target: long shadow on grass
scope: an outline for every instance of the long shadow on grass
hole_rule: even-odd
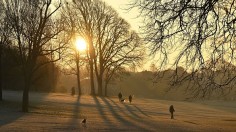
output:
[[[132,107],[128,104],[124,104],[123,102],[123,106],[127,109],[127,111],[133,115],[133,116],[137,118],[141,118],[140,114],[139,116],[135,111],[134,113],[135,109],[132,108],[134,107]]]
[[[122,110],[122,112],[128,116],[130,116],[126,113],[129,112],[132,116],[134,118],[140,118],[140,116],[132,111],[130,107],[122,103],[120,104],[122,105],[127,109],[122,109],[117,103],[109,98],[107,99],[111,102],[117,107],[121,110]]]
[[[149,115],[144,112],[138,107],[135,105],[133,105],[139,112],[148,117],[151,117]]]
[[[146,131],[147,129],[143,127],[142,127],[139,125],[135,124],[129,120],[127,119],[137,119],[139,117],[136,113],[130,112],[132,115],[132,117],[127,114],[126,110],[122,108],[115,102],[109,98],[102,98],[102,99],[107,106],[109,107],[110,111],[116,119],[120,121],[123,125],[128,126],[132,126],[137,129],[140,130]],[[119,110],[114,109],[114,107],[118,109]],[[122,116],[121,113],[125,114]],[[123,116],[125,115],[125,119]]]
[[[122,104],[124,106],[123,111],[123,112],[130,113],[131,116],[127,116],[129,117],[130,117],[130,118],[135,120],[136,124],[132,124],[139,128],[139,130],[156,131],[156,130],[158,131],[162,131],[166,129],[164,128],[163,127],[161,122],[159,123],[151,119],[152,117],[143,112],[140,108],[135,105],[134,105],[133,109],[130,105],[129,107],[130,104],[124,104],[126,103]],[[109,100],[120,109],[122,109],[116,102],[109,98],[106,98]],[[140,116],[143,115],[145,116]],[[138,114],[139,113],[141,114]]]
[[[18,109],[19,105],[20,106],[22,105],[18,102],[13,101],[9,101],[3,100],[5,101],[1,101],[0,104],[0,127],[6,125],[15,121],[24,115],[25,113],[20,112]]]
[[[70,131],[78,129],[79,125],[81,125],[80,123],[80,119],[81,121],[83,117],[84,118],[82,115],[80,107],[80,104],[81,96],[78,96],[76,101],[72,104],[74,106],[72,110],[72,117],[70,119],[69,123],[69,127],[65,128],[64,129],[68,131]],[[59,129],[58,127],[57,129]]]
[[[96,96],[93,96],[93,98],[96,104],[96,107],[102,117],[104,122],[108,125],[112,126],[115,124],[112,124],[111,120],[107,117],[104,110],[104,106],[101,105],[103,104],[101,104]]]
[[[74,106],[72,113],[72,118],[69,122],[69,126],[70,124],[69,130],[77,130],[75,129],[81,130],[81,128],[85,130],[92,130],[94,128],[98,129],[96,127],[92,126],[94,123],[96,119],[95,118],[97,117],[91,117],[90,112],[92,113],[96,112],[95,113],[97,112],[92,110],[97,110],[99,114],[102,118],[102,121],[104,121],[106,125],[113,127],[115,127],[115,124],[112,124],[112,123],[106,115],[104,108],[104,107],[99,101],[97,97],[93,96],[91,96],[93,99],[95,103],[96,104],[93,104],[81,103],[81,100],[84,99],[83,96],[82,97],[78,97],[78,101],[73,104]],[[84,118],[88,120],[87,121],[86,125],[83,125],[81,122]],[[99,129],[99,126],[98,127]]]

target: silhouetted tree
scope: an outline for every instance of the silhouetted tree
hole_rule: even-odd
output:
[[[6,6],[6,13],[7,21],[11,28],[12,35],[11,37],[12,45],[16,47],[19,53],[20,57],[20,62],[22,70],[24,77],[24,84],[22,108],[22,112],[28,112],[29,96],[29,92],[32,82],[32,78],[37,70],[41,67],[48,63],[56,61],[60,59],[61,48],[63,47],[63,44],[59,42],[55,43],[54,38],[60,34],[63,30],[63,24],[60,18],[53,16],[59,9],[61,6],[61,1],[55,2],[55,4],[52,3],[52,0],[34,0],[30,1],[26,0],[9,0],[5,2]],[[36,63],[40,56],[50,56],[53,52],[55,58],[46,62]]]
[[[105,91],[105,96],[108,96],[108,85],[112,83],[113,82],[115,82],[119,80],[124,76],[126,72],[124,67],[122,67],[119,65],[113,65],[115,66],[111,66],[107,68],[104,74],[104,81],[105,87],[104,85]]]
[[[79,24],[80,21],[85,21],[80,19],[83,19],[77,16],[78,9],[73,6],[73,3],[69,2],[68,1],[63,10],[62,14],[65,19],[66,19],[67,27],[67,34],[71,34],[70,35],[69,47],[67,49],[67,53],[64,60],[64,64],[67,65],[67,68],[64,68],[64,73],[69,74],[75,74],[77,77],[78,95],[80,95],[82,94],[80,69],[86,62],[91,60],[87,58],[91,58],[90,55],[89,49],[88,49],[85,51],[78,51],[75,44],[76,43],[76,39],[81,38],[85,39],[88,37],[85,35],[80,33],[83,33],[87,31],[82,23],[82,25]],[[94,87],[93,80],[90,80],[92,84],[91,85],[91,95],[94,95],[95,93]],[[85,8],[84,10],[78,11],[81,12],[82,12],[86,10]],[[90,64],[90,71],[91,71],[92,66]],[[90,74],[90,76],[92,76],[94,75]],[[90,72],[91,74],[92,72],[94,71]]]
[[[120,18],[115,10],[108,6],[103,2],[98,1],[94,1],[95,3],[94,7],[95,13],[95,31],[94,29],[95,34],[95,38],[97,38],[95,45],[95,51],[96,55],[95,60],[95,71],[97,79],[98,85],[98,95],[102,95],[103,88],[104,84],[103,85],[103,80],[105,80],[105,74],[106,70],[113,70],[113,72],[109,72],[111,77],[112,77],[117,70],[121,67],[133,65],[138,63],[142,59],[143,53],[143,48],[141,51],[141,42],[138,35],[130,29],[130,26],[124,19]]]
[[[145,36],[144,39],[148,44],[151,50],[151,54],[160,56],[159,60],[160,60],[161,66],[165,66],[169,60],[173,61],[173,65],[176,69],[176,71],[173,77],[173,84],[179,84],[184,81],[189,81],[191,85],[188,88],[195,97],[205,97],[214,94],[218,94],[223,95],[232,89],[236,82],[235,62],[235,47],[236,49],[235,40],[236,36],[235,31],[235,26],[236,18],[235,13],[236,9],[235,4],[235,0],[222,1],[216,0],[173,0],[169,1],[153,0],[133,0],[133,3],[130,4],[131,8],[138,8],[140,12],[140,16],[142,16],[144,20],[144,25],[142,29]],[[183,66],[192,75],[177,74],[177,69],[178,66]]]
[[[77,33],[86,40],[88,44],[87,47],[87,60],[89,64],[90,70],[89,68],[90,74],[90,81],[91,91],[91,95],[95,95],[94,76],[94,62],[95,54],[94,47],[93,43],[95,43],[93,39],[94,35],[93,37],[94,28],[93,28],[95,23],[93,21],[94,19],[92,14],[94,13],[93,6],[93,2],[90,0],[85,0],[87,1],[81,0],[73,0],[73,2],[71,6],[72,7],[68,9],[73,11],[69,15],[73,14],[76,20],[75,19],[75,23],[70,23],[73,24],[75,24],[75,33]],[[70,16],[70,20],[72,20],[71,18]],[[74,25],[72,25],[73,28]]]
[[[75,47],[75,41],[72,41],[75,39],[71,39],[73,40],[69,41],[70,45],[69,43],[70,46],[68,46],[63,56],[63,61],[62,59],[61,66],[63,67],[62,72],[67,75],[76,75],[77,79],[78,93],[78,95],[80,95],[82,94],[81,79],[81,68],[84,64],[84,59],[86,59],[86,57],[82,56],[79,50],[78,52]]]
[[[94,70],[96,75],[98,86],[98,95],[103,95],[103,89],[104,85],[103,83],[106,70],[111,69],[115,70],[119,69],[117,67],[133,64],[138,64],[142,57],[143,53],[140,48],[141,46],[139,37],[134,31],[130,30],[130,25],[123,19],[119,17],[115,10],[105,4],[105,3],[98,0],[91,1],[91,0],[84,1],[74,1],[74,9],[76,9],[78,13],[76,13],[78,18],[77,32],[87,39],[89,50],[88,48],[89,54],[89,62],[91,67],[90,72]],[[114,72],[109,72],[112,77]],[[90,76],[91,81],[92,80],[93,76]]]
[[[3,76],[2,69],[3,64],[2,60],[4,49],[10,43],[9,40],[10,33],[9,32],[9,26],[6,20],[5,12],[4,7],[4,2],[1,0],[0,1],[0,102],[2,99],[2,95],[3,83],[3,79],[2,74]]]
[[[1,36],[0,41],[0,101],[2,101],[2,67],[1,69],[2,65],[2,44],[3,46],[2,42],[3,44],[2,39],[3,27],[4,23],[3,25],[4,21],[3,22],[4,18],[4,10],[3,5],[4,7],[3,2],[2,0],[0,2],[0,38]]]
[[[51,62],[49,61],[51,60],[45,56],[41,56],[39,57],[38,58],[36,64],[41,64],[43,63],[47,63],[40,68],[36,71],[32,77],[32,86],[31,90],[37,91],[50,92],[54,91],[59,77],[59,69],[54,62]],[[50,62],[51,63],[48,63],[46,62]]]

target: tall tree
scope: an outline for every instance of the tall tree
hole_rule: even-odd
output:
[[[119,17],[115,10],[108,6],[103,2],[95,1],[96,10],[95,15],[96,24],[95,29],[95,35],[97,39],[96,41],[95,48],[96,55],[95,62],[95,72],[97,77],[98,89],[98,95],[102,95],[103,88],[104,86],[103,82],[105,79],[105,72],[110,73],[110,77],[112,77],[114,72],[118,71],[119,68],[126,65],[127,66],[133,64],[137,64],[142,58],[143,53],[141,50],[141,45],[139,37],[135,32],[130,29],[130,25],[123,19]],[[110,79],[106,79],[107,82]],[[108,72],[111,70],[112,72]]]
[[[77,6],[72,4],[74,3],[68,2],[67,3],[64,7],[62,13],[63,17],[66,19],[67,27],[66,31],[70,38],[69,46],[67,49],[67,53],[64,60],[66,61],[63,63],[70,67],[69,68],[70,70],[67,68],[64,70],[66,74],[74,74],[77,76],[78,94],[81,95],[82,91],[81,85],[80,69],[83,64],[84,64],[84,60],[88,61],[90,62],[91,56],[90,58],[89,46],[87,50],[85,51],[79,51],[78,47],[76,47],[76,43],[77,39],[86,39],[88,36],[85,35],[84,32],[87,32],[88,28],[86,29],[84,25],[83,25],[78,23],[81,21],[85,21],[85,25],[86,21],[87,23],[86,18],[77,17],[79,16],[76,16],[82,12],[85,12],[85,9],[81,11],[74,7]],[[89,94],[93,95],[95,94],[94,85],[94,81],[92,80],[90,80],[91,86],[91,93]],[[91,78],[93,78],[93,71],[91,73],[91,67],[93,69],[90,63],[90,76],[92,76]]]
[[[74,8],[78,10],[77,17],[81,19],[78,20],[78,25],[79,33],[86,38],[88,42],[89,52],[89,62],[91,67],[89,72],[94,71],[97,79],[98,89],[98,95],[103,95],[103,91],[104,83],[103,85],[104,78],[104,74],[107,69],[111,69],[112,66],[114,71],[118,65],[118,67],[122,66],[137,63],[142,57],[143,53],[140,48],[140,40],[138,36],[134,31],[130,30],[130,25],[123,19],[119,17],[115,10],[105,4],[105,3],[98,0],[92,0],[84,1],[74,1]],[[89,78],[92,79],[92,77]]]
[[[74,9],[75,13],[75,17],[77,18],[76,25],[76,32],[87,41],[88,45],[87,56],[89,64],[90,70],[90,81],[91,91],[91,95],[95,95],[94,76],[94,59],[95,57],[94,44],[93,37],[94,39],[93,33],[94,27],[93,16],[92,14],[94,13],[93,6],[93,1],[91,0],[85,0],[87,1],[81,0],[73,0],[72,8]]]
[[[2,101],[2,67],[1,69],[2,65],[2,52],[3,40],[2,36],[3,38],[3,32],[4,34],[3,30],[4,20],[4,10],[3,5],[4,7],[3,2],[4,1],[0,0],[0,38],[1,36],[0,41],[0,101]]]
[[[6,20],[5,10],[4,8],[4,4],[3,0],[0,0],[0,102],[2,99],[3,81],[2,74],[3,76],[2,70],[2,66],[3,62],[2,61],[2,57],[4,52],[4,48],[8,45],[9,45],[10,42],[9,41],[10,32],[9,31],[9,25]]]
[[[17,47],[18,51],[20,55],[20,62],[22,66],[22,70],[24,77],[24,84],[22,108],[22,112],[28,112],[29,98],[29,92],[32,82],[32,78],[37,70],[42,66],[48,63],[56,61],[60,59],[61,48],[64,46],[60,43],[54,43],[53,39],[60,34],[63,30],[63,23],[60,21],[61,19],[53,15],[58,11],[61,6],[61,0],[54,5],[51,0],[34,0],[30,1],[26,0],[7,0],[6,3],[6,12],[7,20],[12,30],[12,34],[11,38],[14,46]],[[41,56],[48,56],[52,54],[52,53],[56,54],[54,59],[49,61],[40,63],[36,63],[38,58]]]
[[[160,55],[161,63],[162,67],[170,60],[174,60],[174,66],[176,70],[174,77],[173,84],[178,84],[184,81],[189,81],[191,85],[189,88],[195,97],[205,97],[217,93],[224,94],[230,90],[236,84],[235,51],[235,42],[236,36],[235,31],[236,17],[235,13],[236,9],[236,5],[235,0],[222,1],[216,0],[173,0],[169,1],[153,0],[146,1],[144,0],[134,0],[131,4],[131,8],[138,8],[141,15],[144,19],[143,33],[146,34],[144,38],[148,44],[151,50],[151,53]],[[177,74],[177,66],[184,66],[187,71],[191,73],[190,75],[187,74],[183,75]]]

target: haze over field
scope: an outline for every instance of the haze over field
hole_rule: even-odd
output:
[[[112,82],[108,87],[108,96],[116,96],[120,92],[126,96],[133,95],[136,97],[143,98],[148,98],[166,100],[181,100],[179,101],[188,100],[198,100],[200,99],[193,98],[192,93],[187,90],[188,82],[182,84],[178,86],[171,86],[172,76],[173,72],[176,72],[173,70],[165,70],[167,71],[159,72],[160,76],[164,75],[156,80],[154,79],[156,72],[149,71],[135,72],[128,72],[121,76],[120,80],[112,81]],[[76,76],[66,76],[62,75],[58,84],[58,89],[55,91],[60,92],[70,92],[71,88],[71,87],[76,86]],[[233,87],[229,94],[224,95],[214,95],[211,97],[207,97],[204,99],[211,100],[224,100],[235,101],[236,99],[236,87]],[[90,92],[90,88],[89,79],[86,79],[86,78],[81,80],[82,93],[88,96]]]
[[[227,131],[234,132],[236,129],[236,107],[235,102],[213,101],[202,101],[195,103],[191,102],[171,101],[139,98],[135,98],[131,104],[128,103],[130,102],[120,103],[117,97],[113,98],[84,96],[79,97],[66,94],[49,94],[31,93],[31,98],[30,113],[21,113],[19,110],[21,96],[20,92],[4,91],[4,98],[9,101],[4,102],[0,102],[0,130],[3,131],[79,131],[168,131],[174,131],[178,132],[185,131]],[[174,120],[170,119],[169,107],[172,103],[175,107]],[[86,128],[80,123],[85,117],[87,120]]]
[[[235,0],[139,0],[0,0],[0,132],[23,131],[47,131],[51,132],[58,131],[151,131],[169,131],[186,132],[191,131],[236,132],[236,4]]]

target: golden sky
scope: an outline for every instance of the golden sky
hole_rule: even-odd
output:
[[[120,17],[124,18],[124,19],[130,23],[132,29],[136,31],[137,32],[139,32],[139,28],[141,25],[142,19],[136,17],[140,14],[138,14],[138,10],[136,9],[134,9],[130,11],[124,10],[126,9],[130,6],[127,5],[133,0],[102,0],[104,1],[109,5],[112,7],[119,13]],[[150,66],[153,60],[154,62],[155,60],[149,58],[150,57],[146,57],[144,58],[148,58],[150,59],[144,59],[143,64],[141,67],[137,67],[136,71],[150,70]]]
[[[104,1],[109,5],[113,7],[120,15],[123,18],[129,22],[132,28],[133,29],[137,31],[138,31],[139,27],[141,22],[139,21],[141,21],[140,17],[138,20],[137,17],[138,13],[137,10],[134,9],[130,11],[124,10],[128,8],[128,5],[131,0],[102,0]]]

